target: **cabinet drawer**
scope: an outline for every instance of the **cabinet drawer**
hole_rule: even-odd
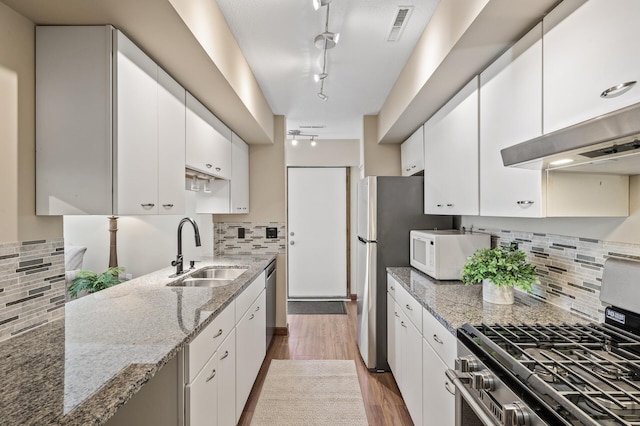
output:
[[[265,272],[263,271],[236,299],[236,306],[235,321],[237,324],[256,299],[265,288]]]
[[[387,274],[387,291],[391,296],[393,299],[397,301],[397,289],[401,287],[400,285],[391,275]]]
[[[187,368],[187,381],[191,383],[201,369],[218,348],[235,326],[235,313],[234,304],[233,302],[223,310],[186,348]]]
[[[422,320],[422,312],[423,308],[417,300],[404,289],[404,287],[398,286],[396,288],[397,297],[396,300],[401,309],[405,314],[408,318],[414,325],[421,334],[423,325]]]
[[[423,308],[423,335],[425,340],[430,344],[441,359],[452,369],[455,367],[454,363],[457,351],[456,342],[456,337],[447,330],[430,312]]]
[[[185,388],[185,408],[186,424],[190,426],[200,426],[217,424],[217,413],[218,409],[217,405],[218,397],[218,357],[214,356],[209,359],[202,370]]]

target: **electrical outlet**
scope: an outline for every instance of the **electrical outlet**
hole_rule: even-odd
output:
[[[267,227],[266,230],[266,238],[269,239],[274,239],[278,238],[277,231],[277,227]]]
[[[239,226],[237,234],[238,239],[244,239],[245,237],[245,228]]]

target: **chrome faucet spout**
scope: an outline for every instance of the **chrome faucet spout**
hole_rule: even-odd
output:
[[[185,223],[189,222],[193,226],[194,230],[195,242],[196,247],[201,247],[201,239],[198,227],[195,221],[191,218],[185,217],[180,222],[178,226],[177,233],[177,255],[176,260],[172,261],[171,265],[176,267],[176,276],[177,276],[183,273],[183,266],[182,243],[182,229]]]

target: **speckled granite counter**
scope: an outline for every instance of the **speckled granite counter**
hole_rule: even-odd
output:
[[[515,291],[516,299],[513,305],[498,305],[482,301],[482,285],[465,286],[461,281],[442,281],[436,280],[410,267],[391,267],[386,269],[400,284],[455,336],[456,329],[467,323],[474,325],[482,323],[564,323],[585,323],[590,321],[553,305],[538,300],[520,291]]]
[[[247,271],[228,286],[216,288],[180,287],[166,285],[184,278],[169,278],[175,268],[166,268],[66,304],[64,318],[0,343],[0,424],[7,425],[98,425],[103,423],[168,361],[189,342],[265,269],[275,255],[216,257],[215,261],[199,263],[197,269],[209,266],[233,266],[248,267]]]

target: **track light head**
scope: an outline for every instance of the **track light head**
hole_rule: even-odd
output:
[[[320,81],[325,79],[328,75],[327,73],[320,73],[318,74],[314,74],[314,81],[316,82],[320,82]]]
[[[320,92],[317,94],[320,99],[324,101],[327,101],[328,97],[322,92]]]
[[[340,34],[326,31],[314,37],[314,43],[317,48],[322,49],[330,49],[335,47],[338,43]]]
[[[331,3],[332,0],[313,0],[313,6],[315,10],[319,10],[320,7],[325,6]]]

